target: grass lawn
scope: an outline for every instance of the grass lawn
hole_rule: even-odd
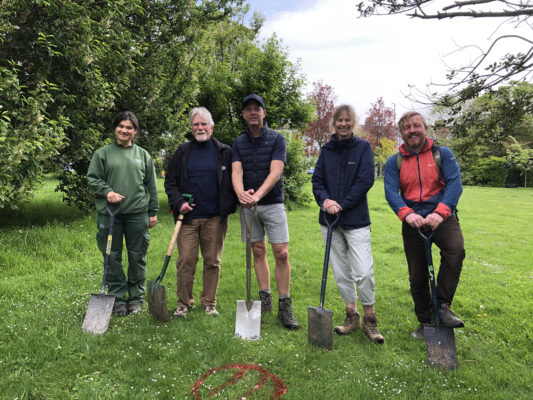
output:
[[[385,345],[373,345],[360,331],[344,337],[334,335],[332,352],[307,343],[307,306],[318,306],[324,249],[317,218],[318,211],[315,203],[289,212],[293,307],[302,329],[293,333],[282,328],[275,313],[264,315],[260,341],[245,341],[234,338],[236,300],[245,298],[245,245],[241,242],[238,214],[230,216],[218,295],[219,318],[205,316],[198,306],[183,320],[173,319],[167,324],[156,321],[145,311],[138,315],[111,319],[108,333],[98,336],[82,332],[81,326],[90,295],[100,291],[103,256],[97,251],[95,214],[87,216],[61,202],[61,195],[53,191],[55,182],[48,180],[33,200],[23,203],[17,212],[0,211],[0,399],[240,399],[356,399],[531,399],[533,391],[533,243],[533,190],[466,187],[458,207],[466,245],[466,260],[452,309],[465,321],[466,327],[455,331],[460,368],[456,371],[443,371],[428,367],[424,342],[410,340],[409,335],[417,326],[408,286],[406,263],[401,242],[400,223],[385,202],[382,181],[377,181],[369,194],[379,329],[385,337]],[[161,180],[159,224],[151,230],[152,239],[148,254],[148,279],[155,279],[161,270],[173,225]],[[330,272],[324,307],[333,310],[334,325],[344,320],[343,304]],[[164,281],[170,312],[176,308],[176,268],[170,267]],[[196,275],[195,296],[199,303],[201,264]],[[274,299],[277,304],[276,282],[272,283]],[[438,250],[434,247],[434,262],[438,266]],[[241,376],[243,365],[254,364]],[[257,284],[253,278],[253,293],[257,294]]]

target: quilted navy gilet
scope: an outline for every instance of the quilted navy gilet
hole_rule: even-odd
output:
[[[248,130],[236,138],[235,141],[238,147],[243,169],[243,183],[246,190],[252,188],[256,190],[263,184],[270,171],[270,165],[276,139],[280,136],[280,133],[271,130],[265,125],[261,130],[260,141],[254,141]],[[280,179],[268,193],[259,201],[258,205],[264,205],[280,203],[284,203],[284,191],[283,174]]]

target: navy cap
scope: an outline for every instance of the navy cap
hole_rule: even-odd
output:
[[[253,93],[244,98],[243,103],[243,107],[245,107],[247,103],[253,100],[259,103],[263,109],[266,109],[264,103],[263,99],[259,96]]]

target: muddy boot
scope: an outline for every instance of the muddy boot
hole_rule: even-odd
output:
[[[271,312],[272,310],[272,297],[271,293],[261,290],[259,292],[259,296],[261,303],[261,311],[262,313],[267,312]]]
[[[350,334],[355,331],[361,329],[360,314],[356,311],[350,308],[346,308],[346,318],[344,322],[341,326],[336,326],[334,332],[340,335],[346,335]]]
[[[291,302],[290,298],[279,299],[279,304],[278,317],[281,321],[285,328],[292,330],[296,330],[299,326],[298,321],[294,317],[292,311]]]
[[[372,313],[364,316],[363,329],[364,333],[368,336],[371,341],[378,344],[384,344],[384,338],[379,332],[377,328],[377,321],[376,314]]]

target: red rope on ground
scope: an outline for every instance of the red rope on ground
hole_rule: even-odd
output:
[[[247,370],[254,370],[261,373],[261,379],[249,390],[240,398],[246,398],[252,395],[254,391],[258,390],[267,382],[268,378],[272,379],[275,384],[274,393],[270,400],[278,400],[282,395],[286,394],[287,387],[279,377],[257,365],[253,364],[229,364],[229,365],[218,367],[210,370],[205,373],[197,380],[192,389],[192,393],[195,397],[196,400],[200,400],[201,396],[199,390],[206,378],[219,371],[226,370],[236,370],[235,372],[227,381],[210,391],[208,396],[211,397],[222,391],[226,387],[239,381],[244,375]]]

